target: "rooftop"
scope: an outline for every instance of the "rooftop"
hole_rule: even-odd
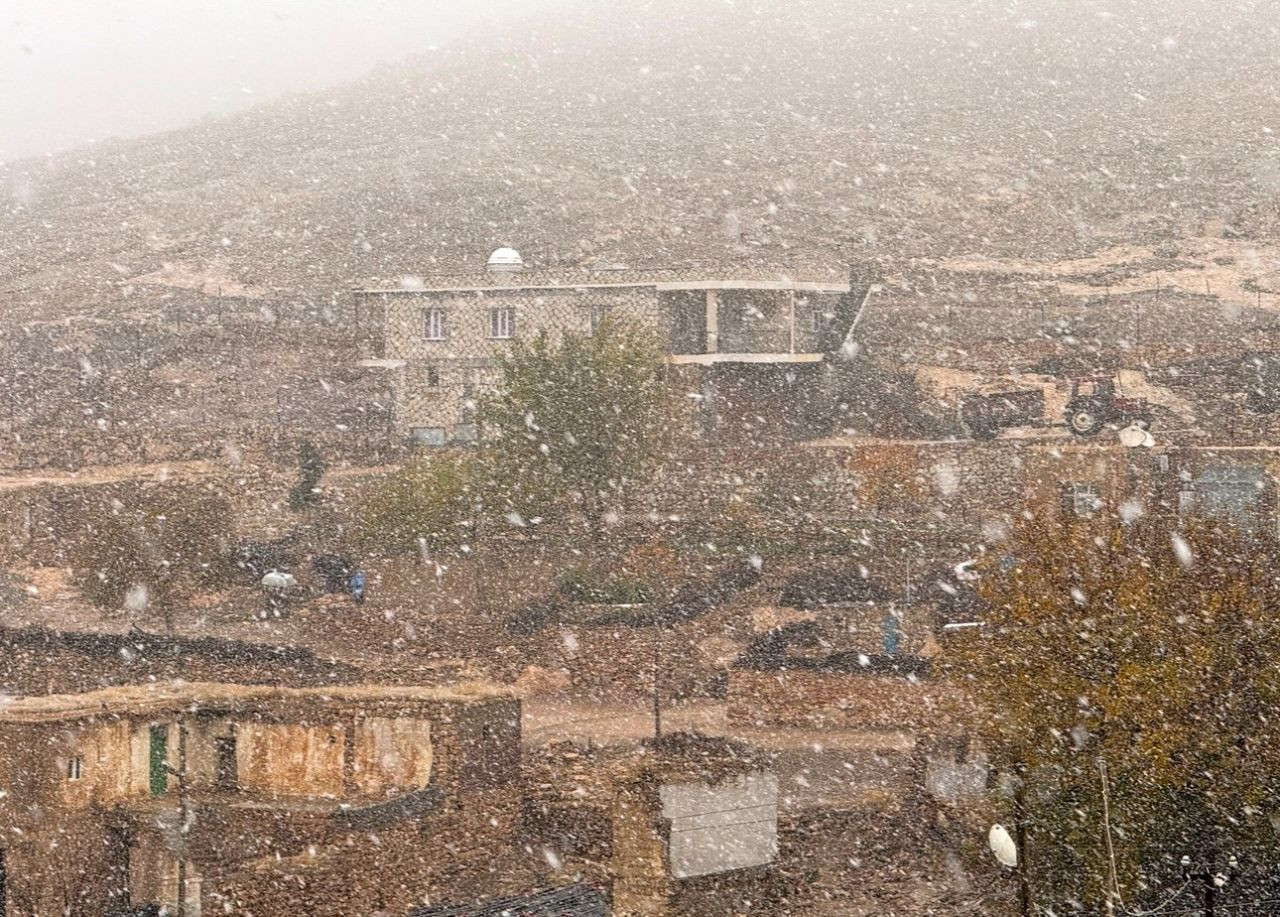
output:
[[[398,286],[386,286],[358,289],[359,293],[386,293],[407,294],[448,291],[476,291],[494,289],[535,289],[649,286],[672,289],[705,289],[712,288],[799,289],[833,293],[845,293],[850,291],[848,268],[785,268],[773,266],[707,265],[678,267],[594,270],[574,267],[524,270],[519,272],[478,272],[418,275]]]
[[[242,711],[278,703],[304,703],[337,706],[366,703],[390,704],[439,703],[469,704],[516,696],[506,689],[485,682],[468,682],[446,687],[368,685],[353,685],[297,688],[205,682],[159,682],[151,684],[115,686],[85,693],[41,695],[0,701],[0,723],[40,723],[99,716],[145,715],[188,711],[219,712]]]

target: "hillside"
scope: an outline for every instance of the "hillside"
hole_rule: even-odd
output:
[[[559,14],[521,22],[400,63],[337,90],[293,97],[163,134],[0,167],[0,320],[12,331],[0,353],[0,466],[23,469],[224,458],[250,450],[288,466],[300,438],[357,461],[382,461],[390,407],[385,379],[356,369],[363,334],[346,289],[480,265],[493,246],[512,243],[539,266],[592,264],[601,257],[647,267],[699,262],[848,265],[887,286],[862,331],[871,358],[963,371],[1025,372],[1070,345],[1085,364],[1142,366],[1274,347],[1280,298],[1279,20],[1269,2],[1085,0],[914,0],[650,0],[566,1]]]
[[[1123,243],[1149,243],[1223,232],[1265,239],[1277,223],[1280,23],[1269,3],[1218,0],[994,3],[973,1],[628,2],[571,4],[558,16],[522,23],[380,71],[341,90],[289,98],[239,115],[208,119],[183,130],[0,167],[6,218],[0,222],[0,305],[19,322],[117,306],[138,278],[248,298],[294,293],[321,300],[351,284],[473,263],[498,241],[517,245],[541,263],[584,262],[605,254],[645,265],[706,259],[841,260],[899,265],[915,258],[1060,259]]]

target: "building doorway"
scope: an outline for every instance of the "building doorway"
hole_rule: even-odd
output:
[[[167,757],[168,725],[151,725],[149,732],[149,784],[151,796],[159,796],[164,795],[168,786]]]
[[[235,735],[215,738],[215,782],[217,789],[224,791],[234,791],[238,785],[238,774],[236,744]]]

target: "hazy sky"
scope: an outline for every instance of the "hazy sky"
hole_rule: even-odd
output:
[[[111,136],[129,136],[177,127],[208,113],[245,108],[285,93],[347,81],[377,66],[528,9],[535,0],[0,0],[0,162],[55,151]]]

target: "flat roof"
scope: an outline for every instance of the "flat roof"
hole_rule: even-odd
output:
[[[218,712],[249,709],[281,702],[339,706],[373,701],[382,704],[431,702],[469,704],[517,696],[509,689],[486,682],[465,682],[446,687],[387,685],[372,684],[295,688],[210,682],[158,682],[141,685],[119,685],[84,693],[40,695],[0,700],[0,723],[40,723],[99,716],[144,716],[158,713],[192,711]]]
[[[813,363],[822,362],[824,357],[823,353],[789,352],[766,352],[754,353],[732,352],[713,352],[697,354],[677,354],[667,357],[667,362],[673,365],[710,365],[724,363]]]
[[[759,268],[683,268],[628,270],[590,270],[574,268],[562,270],[530,270],[515,272],[482,272],[463,274],[412,276],[419,282],[410,286],[357,288],[353,292],[372,295],[389,294],[408,295],[426,293],[477,293],[496,290],[549,290],[655,287],[661,290],[753,289],[760,290],[792,290],[836,294],[849,292],[851,288],[847,272],[842,270]]]

